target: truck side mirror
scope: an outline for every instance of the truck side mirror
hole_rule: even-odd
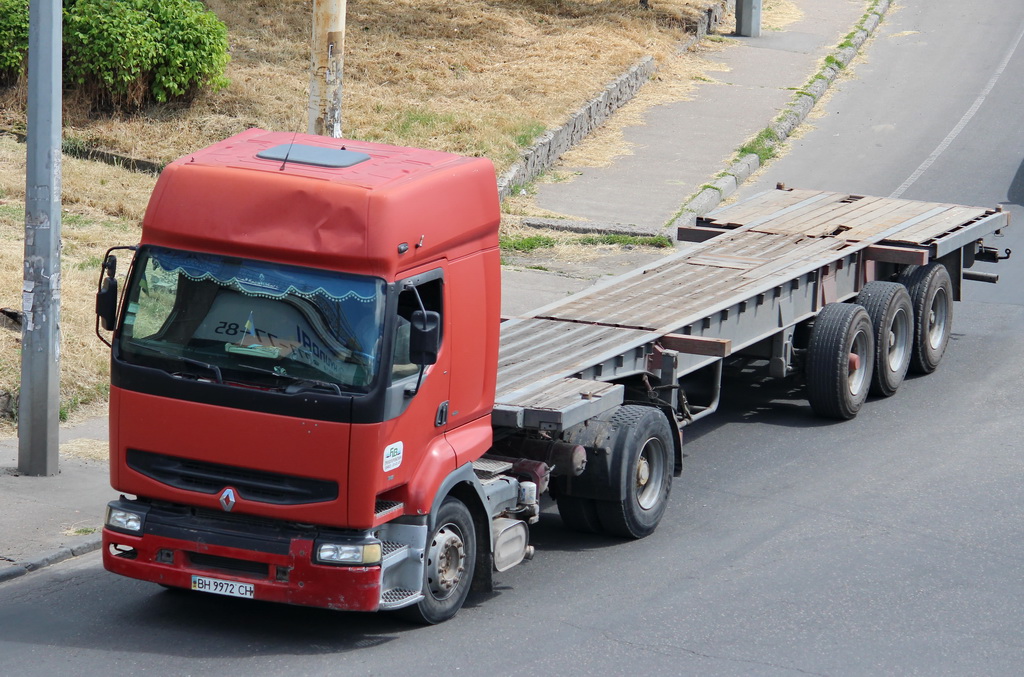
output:
[[[101,267],[101,273],[98,290],[96,296],[96,306],[97,322],[96,333],[100,339],[109,344],[99,332],[100,323],[106,331],[112,331],[116,325],[116,321],[118,294],[118,286],[116,278],[117,258],[108,252]]]
[[[96,295],[96,312],[103,328],[109,331],[114,330],[116,323],[116,317],[118,294],[118,287],[116,279],[112,277],[104,277],[100,284],[100,288]]]
[[[441,321],[440,314],[435,311],[417,310],[412,313],[411,320],[409,354],[411,363],[424,366],[436,364],[440,345],[440,333]]]

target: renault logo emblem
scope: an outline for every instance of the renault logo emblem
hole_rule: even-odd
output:
[[[236,503],[235,493],[232,488],[227,488],[220,494],[219,501],[224,511],[230,512]]]

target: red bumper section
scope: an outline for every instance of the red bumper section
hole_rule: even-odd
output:
[[[320,565],[311,560],[313,540],[291,539],[288,554],[273,554],[152,535],[132,536],[105,528],[103,532],[103,564],[108,571],[129,577],[175,587],[193,589],[193,575],[253,586],[253,598],[257,600],[350,611],[378,611],[380,597],[381,571],[380,566],[356,567]]]

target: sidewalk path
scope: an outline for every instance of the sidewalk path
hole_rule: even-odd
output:
[[[632,145],[632,154],[617,158],[611,166],[596,168],[564,166],[560,169],[582,173],[572,181],[538,185],[536,203],[541,209],[598,223],[631,224],[649,229],[662,227],[676,214],[688,196],[725,169],[742,144],[765,127],[793,97],[794,90],[803,86],[829,54],[863,15],[867,4],[862,0],[795,0],[804,16],[780,31],[763,30],[760,38],[731,37],[722,50],[708,54],[709,61],[723,63],[725,70],[708,73],[716,82],[700,82],[689,100],[655,106],[647,112],[644,124],[625,129],[625,141]]]

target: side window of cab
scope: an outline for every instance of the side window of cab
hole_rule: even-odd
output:
[[[417,374],[421,367],[410,360],[410,339],[413,313],[421,309],[420,303],[422,300],[422,309],[442,314],[442,280],[440,278],[421,283],[413,289],[406,289],[399,294],[397,307],[392,368],[392,383]]]

